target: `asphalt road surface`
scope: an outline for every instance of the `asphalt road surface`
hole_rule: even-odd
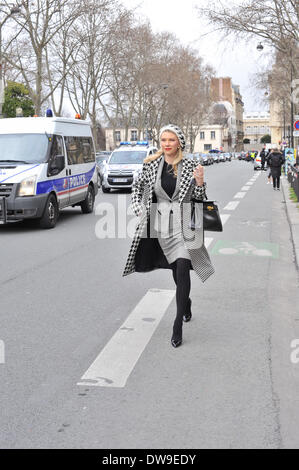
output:
[[[184,325],[183,344],[178,350],[171,346],[170,341],[175,310],[174,285],[170,271],[161,269],[151,273],[121,276],[131,240],[124,232],[122,223],[130,198],[129,192],[98,193],[95,214],[83,215],[78,207],[63,210],[55,230],[41,230],[34,221],[0,227],[0,398],[0,448],[96,448],[105,449],[128,448],[179,448],[299,448],[299,398],[299,364],[292,344],[299,337],[298,282],[283,195],[266,184],[266,173],[254,172],[250,162],[231,161],[206,168],[209,198],[218,200],[224,224],[223,234],[206,233],[206,243],[217,273],[204,284],[192,273],[192,321]],[[106,230],[111,238],[100,238]],[[132,226],[133,216],[127,216]]]

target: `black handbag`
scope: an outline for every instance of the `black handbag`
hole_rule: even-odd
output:
[[[196,220],[196,204],[203,204],[203,231],[208,231],[223,232],[222,222],[220,217],[219,210],[217,204],[213,201],[206,200],[204,201],[191,201],[191,220],[190,227],[192,231],[199,227],[200,222]]]

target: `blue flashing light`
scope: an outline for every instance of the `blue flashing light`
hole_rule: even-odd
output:
[[[139,141],[138,140],[137,145],[144,145],[144,146],[148,145],[148,141]]]
[[[120,142],[120,146],[125,145],[131,145],[131,142],[127,142],[123,141],[125,142]]]
[[[50,108],[46,110],[46,117],[53,117],[53,113],[51,109]]]

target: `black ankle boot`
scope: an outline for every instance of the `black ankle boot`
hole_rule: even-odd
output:
[[[191,319],[192,318],[191,305],[192,302],[190,298],[189,297],[187,307],[187,311],[185,315],[183,317],[183,321],[185,322],[189,322]]]
[[[178,347],[182,344],[182,321],[177,319],[176,319],[173,326],[173,334],[171,339],[171,343],[173,347],[177,348]]]

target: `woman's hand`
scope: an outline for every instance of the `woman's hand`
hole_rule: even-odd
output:
[[[202,165],[199,165],[194,169],[193,174],[193,175],[196,181],[197,186],[203,186],[204,182],[204,169]]]

